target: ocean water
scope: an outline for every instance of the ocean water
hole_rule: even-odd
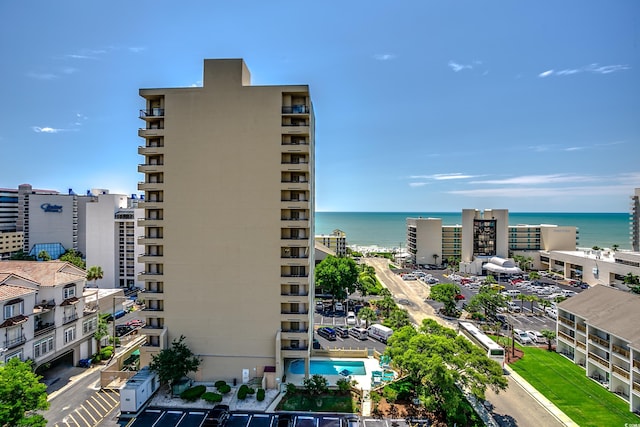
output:
[[[413,217],[426,217],[441,218],[444,225],[453,225],[461,223],[461,213],[389,212],[316,212],[315,221],[315,234],[330,234],[335,228],[346,232],[348,245],[370,246],[375,245],[387,248],[401,248],[406,247],[406,218]],[[618,244],[620,249],[631,249],[629,231],[629,213],[523,213],[509,212],[509,225],[526,224],[536,225],[541,224],[549,224],[578,227],[578,247],[610,247],[614,244]]]

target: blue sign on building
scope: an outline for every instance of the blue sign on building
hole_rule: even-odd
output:
[[[63,211],[63,207],[60,205],[54,205],[47,203],[45,203],[40,206],[43,211],[46,212],[56,212],[60,213]]]

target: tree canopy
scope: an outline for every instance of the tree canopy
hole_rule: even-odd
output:
[[[0,366],[0,426],[7,427],[21,426],[38,427],[46,427],[47,420],[35,411],[45,410],[49,408],[49,404],[47,400],[46,385],[40,382],[41,377],[33,373],[30,362],[24,362],[17,358],[11,358],[4,366]]]
[[[418,330],[411,326],[407,326],[398,330],[390,337],[385,354],[391,357],[393,365],[401,369],[403,374],[408,374],[408,378],[412,383],[417,396],[428,410],[441,414],[452,424],[462,411],[462,399],[458,388],[469,392],[479,399],[484,399],[487,386],[496,392],[506,389],[508,383],[499,364],[487,357],[486,353],[463,336],[458,334],[452,329],[442,326],[432,319],[425,319]]]
[[[635,275],[630,272],[623,278],[623,283],[626,284],[633,293],[640,294],[640,277],[636,275]]]
[[[355,291],[359,273],[357,265],[352,258],[328,256],[316,266],[315,273],[315,282],[317,287],[332,295],[334,299],[342,300]]]
[[[91,266],[87,271],[86,279],[90,281],[94,281],[94,286],[97,287],[97,280],[103,279],[104,275],[103,269],[99,266]]]
[[[161,383],[167,383],[171,386],[191,372],[196,372],[202,361],[194,355],[184,342],[185,337],[181,335],[179,339],[174,339],[170,348],[161,350],[157,355],[152,356],[152,360],[149,366],[151,370],[157,372]]]
[[[443,284],[435,285],[431,287],[430,296],[431,299],[444,303],[443,311],[445,315],[456,317],[458,313],[455,296],[460,293],[460,289],[457,285],[449,283],[445,283]]]
[[[65,261],[70,263],[81,269],[86,269],[86,264],[82,257],[82,253],[73,249],[69,249],[63,254],[59,258],[60,261]]]

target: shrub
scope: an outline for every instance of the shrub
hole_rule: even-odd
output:
[[[197,385],[199,386],[192,387],[182,392],[180,395],[181,398],[188,401],[194,401],[200,398],[206,391],[206,387],[203,385]]]
[[[260,387],[257,391],[256,396],[256,400],[259,402],[263,401],[265,398],[265,390],[261,388]]]
[[[224,384],[217,388],[218,392],[222,394],[226,394],[230,392],[231,390],[231,386],[227,384]]]
[[[383,389],[382,393],[386,400],[390,403],[395,403],[398,397],[398,392],[392,388],[386,385]]]
[[[350,389],[351,385],[349,380],[345,378],[340,378],[336,383],[338,390],[342,393],[346,393],[350,391]]]
[[[286,386],[286,393],[290,395],[294,395],[297,391],[297,388],[295,384],[291,383],[287,383]]]
[[[254,388],[248,387],[247,390],[247,394],[252,395],[256,393],[254,392],[256,392]]]
[[[226,385],[226,381],[222,380],[219,380],[215,382],[214,385],[218,390],[221,386]]]
[[[101,360],[105,360],[110,358],[112,356],[113,352],[113,348],[111,347],[105,347],[100,351],[99,356]]]
[[[248,387],[246,385],[242,385],[238,390],[237,397],[239,400],[243,400],[246,398],[247,394]]]
[[[214,403],[218,403],[222,401],[224,397],[220,394],[212,392],[206,392],[200,397],[204,400],[208,402]]]

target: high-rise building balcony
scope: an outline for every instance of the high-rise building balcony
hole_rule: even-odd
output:
[[[165,150],[164,146],[138,146],[138,154],[145,156],[150,155],[163,155],[165,154]]]
[[[281,163],[281,171],[288,172],[309,172],[309,162],[297,161],[283,160]]]
[[[161,218],[139,218],[137,222],[139,227],[162,227],[163,225],[163,219]]]
[[[307,115],[310,113],[310,109],[307,105],[301,104],[296,104],[298,105],[284,106],[282,108],[282,114],[289,115]]]
[[[141,245],[162,245],[163,243],[163,238],[161,237],[142,237],[138,238],[138,244]]]
[[[281,336],[282,340],[296,340],[305,341],[308,335],[308,329],[304,328],[306,329],[288,330],[282,329]]]
[[[281,226],[284,228],[290,227],[291,228],[301,228],[308,229],[309,227],[309,220],[307,219],[296,219],[291,218],[287,219],[282,219]]]
[[[147,121],[153,121],[164,117],[165,112],[164,108],[152,108],[148,109],[141,109],[140,112],[139,118],[144,120]]]
[[[310,183],[307,181],[291,181],[285,182],[284,180],[281,184],[281,190],[300,191],[309,191],[310,189]]]
[[[1,346],[7,349],[11,349],[19,346],[25,343],[26,341],[26,336],[21,334],[20,336],[13,338],[5,340],[3,345]]]
[[[164,262],[164,257],[165,256],[161,255],[142,254],[138,257],[137,261],[140,263],[155,263],[155,264]]]
[[[164,172],[164,166],[161,162],[160,164],[139,164],[138,167],[138,172],[141,173],[147,174],[148,173],[153,173]]]
[[[287,135],[309,135],[309,125],[304,123],[300,124],[299,122],[295,124],[282,124],[281,133]]]
[[[137,186],[139,191],[160,191],[164,190],[164,183],[162,182],[138,182],[138,186]]]
[[[151,200],[139,200],[138,203],[138,207],[144,209],[156,209],[158,210],[163,209],[164,205],[163,206],[163,201]]]
[[[139,129],[138,130],[138,136],[144,138],[152,138],[164,136],[164,128],[155,128],[153,129],[141,128]]]

